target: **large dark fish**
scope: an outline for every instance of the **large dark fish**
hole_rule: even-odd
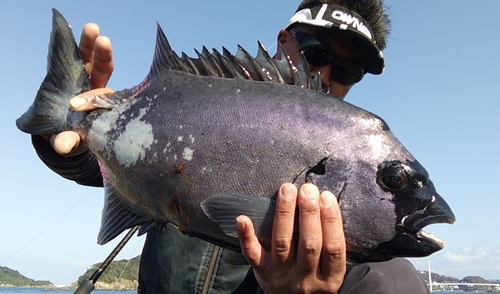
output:
[[[48,56],[48,72],[32,105],[17,121],[19,130],[35,135],[72,130],[78,132],[90,149],[99,159],[105,181],[106,198],[99,243],[108,242],[124,230],[138,224],[146,228],[159,224],[172,223],[182,232],[234,250],[240,250],[235,230],[235,216],[245,214],[253,219],[261,243],[269,248],[274,206],[273,196],[282,183],[292,182],[298,185],[308,182],[337,195],[342,213],[349,260],[356,262],[379,261],[398,256],[426,256],[442,248],[443,242],[421,230],[424,226],[435,223],[454,223],[454,215],[446,203],[437,193],[425,170],[394,136],[384,121],[373,114],[314,89],[321,88],[318,78],[311,81],[305,62],[296,69],[287,58],[281,61],[272,60],[261,46],[254,60],[241,47],[235,57],[224,49],[223,55],[205,49],[195,58],[175,55],[159,27],[152,70],[143,82],[135,87],[97,98],[95,102],[101,109],[87,113],[70,111],[67,100],[90,88],[71,29],[61,15],[55,10]]]

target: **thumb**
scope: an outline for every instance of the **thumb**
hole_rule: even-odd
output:
[[[108,94],[113,93],[113,90],[109,88],[100,88],[92,90],[80,94],[77,96],[72,98],[69,102],[71,108],[76,111],[91,111],[99,108],[95,102],[99,95]]]
[[[85,145],[81,144],[81,139],[78,133],[71,131],[66,131],[60,133],[56,135],[52,135],[50,141],[54,150],[61,156],[74,156],[82,153],[86,151],[87,149]]]

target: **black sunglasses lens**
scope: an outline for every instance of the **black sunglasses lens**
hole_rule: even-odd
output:
[[[337,62],[339,63],[332,62],[331,77],[335,80],[341,84],[346,85],[352,85],[362,80],[363,75],[360,69],[351,64],[349,64],[346,62]]]
[[[322,67],[329,64],[331,65],[331,77],[335,80],[341,84],[346,85],[350,85],[354,84],[358,82],[362,79],[363,75],[361,70],[355,65],[348,61],[336,56],[334,56],[332,52],[326,49],[318,47],[311,47],[307,48],[304,48],[303,53],[306,58],[307,62],[316,67]]]
[[[323,48],[315,47],[308,47],[310,48],[305,48],[303,51],[304,56],[305,56],[307,61],[314,66],[319,67],[321,67],[327,65],[332,59],[332,53],[327,50]]]

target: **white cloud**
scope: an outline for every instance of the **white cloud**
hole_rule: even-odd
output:
[[[444,258],[447,261],[454,263],[464,263],[474,261],[499,259],[496,257],[489,258],[491,251],[491,247],[483,247],[479,246],[477,247],[467,247],[463,248],[461,252],[456,253],[452,252],[446,252]]]
[[[84,268],[82,267],[89,268],[92,264],[92,262],[88,260],[74,260],[71,262],[71,266],[75,268]],[[94,263],[96,263],[95,261]]]

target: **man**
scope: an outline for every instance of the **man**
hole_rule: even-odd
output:
[[[346,267],[346,251],[339,208],[334,196],[327,191],[320,194],[316,186],[305,184],[299,190],[291,184],[284,184],[279,188],[273,232],[272,252],[267,252],[262,248],[253,232],[252,222],[245,215],[236,219],[242,251],[250,266],[230,263],[231,253],[212,244],[182,235],[169,224],[160,231],[154,230],[149,231],[142,255],[139,279],[139,293],[286,293],[427,293],[427,289],[409,262],[399,258],[389,262]],[[306,57],[312,76],[320,74],[323,90],[336,98],[343,99],[354,84],[360,81],[365,73],[382,74],[384,67],[384,60],[381,51],[385,46],[389,23],[380,0],[353,1],[343,0],[304,0],[301,4],[285,29],[279,32],[278,41],[286,50],[294,64],[299,64],[301,51]],[[79,136],[71,131],[42,137],[33,136],[33,143],[41,159],[52,169],[64,177],[85,185],[102,186],[102,179],[95,158],[80,142]],[[83,31],[80,47],[94,90],[71,100],[70,105],[77,111],[93,110],[90,100],[95,95],[111,91],[104,88],[113,69],[110,41],[106,37],[98,37],[98,26],[88,24]],[[300,210],[299,234],[294,234],[294,217],[296,205]],[[278,50],[276,58],[282,58]]]

